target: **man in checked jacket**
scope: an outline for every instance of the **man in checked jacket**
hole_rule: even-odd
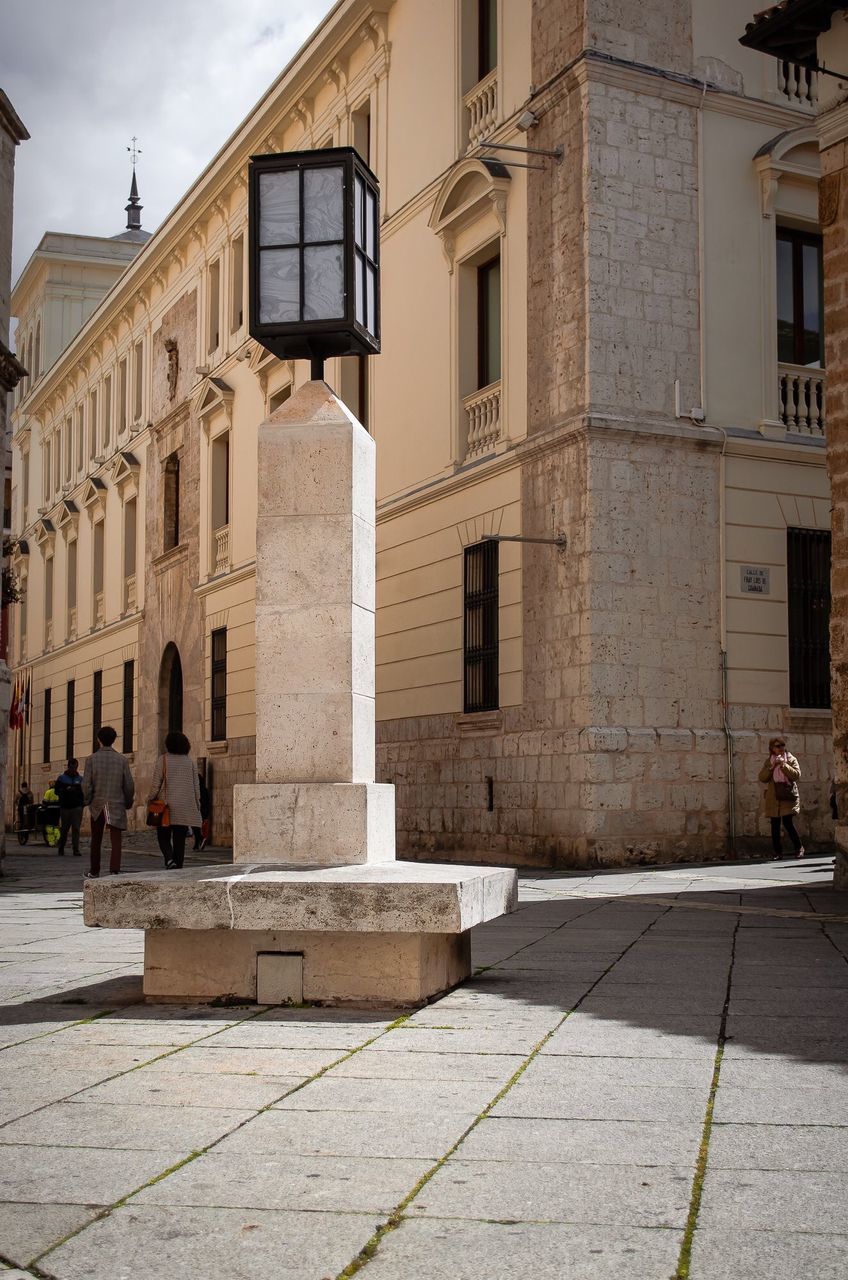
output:
[[[119,874],[121,867],[122,835],[127,826],[127,809],[132,805],[135,789],[134,782],[127,760],[112,747],[118,734],[112,726],[103,726],[98,732],[99,749],[87,758],[82,785],[84,802],[89,806],[91,818],[90,868],[85,878],[99,878],[101,846],[105,827],[109,827],[111,843],[110,874]]]

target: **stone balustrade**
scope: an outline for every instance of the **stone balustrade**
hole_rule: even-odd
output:
[[[778,365],[779,378],[779,418],[788,430],[809,436],[825,437],[825,393],[826,377],[824,369],[783,364]]]
[[[214,567],[213,572],[215,576],[228,572],[230,567],[230,534],[229,525],[219,527],[214,532]]]
[[[486,138],[497,122],[498,111],[497,94],[497,69],[494,69],[465,96],[464,103],[469,113],[469,147],[473,147]]]
[[[815,108],[818,101],[818,73],[788,60],[777,60],[778,94],[794,104]]]
[[[495,382],[463,399],[463,408],[467,418],[466,458],[470,459],[491,452],[500,437],[501,382]]]

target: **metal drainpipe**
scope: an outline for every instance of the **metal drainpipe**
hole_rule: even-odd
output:
[[[722,648],[721,653],[722,687],[722,705],[723,725],[726,741],[729,822],[728,835],[728,853],[731,858],[737,858],[735,845],[736,835],[734,762],[733,738],[728,719],[727,673],[728,674],[726,649]]]

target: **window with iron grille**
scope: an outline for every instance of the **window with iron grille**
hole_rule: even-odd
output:
[[[95,670],[93,675],[92,718],[92,750],[98,750],[97,734],[102,726],[102,694],[103,674],[102,670]]]
[[[66,743],[65,750],[67,759],[73,758],[74,752],[75,724],[75,680],[68,680],[66,694]]]
[[[830,531],[789,528],[787,532],[789,663],[790,686],[790,705],[795,708],[828,708],[831,704],[830,678],[829,627],[831,597],[830,588],[831,537]]]
[[[464,709],[466,713],[498,709],[499,704],[498,672],[498,543],[487,541],[465,548],[464,557]]]
[[[211,632],[211,741],[225,740],[227,735],[227,628],[220,628]]]
[[[131,753],[133,749],[134,705],[134,659],[124,662],[123,671],[123,750],[125,754]]]
[[[44,694],[43,746],[42,758],[44,764],[49,764],[51,757],[51,730],[52,688],[46,688]]]

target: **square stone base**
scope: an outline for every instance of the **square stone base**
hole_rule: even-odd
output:
[[[364,783],[263,783],[238,785],[233,788],[233,863],[339,866],[372,862],[388,862],[395,858],[395,790],[392,784]]]
[[[470,933],[445,934],[296,932],[249,930],[148,929],[145,934],[144,993],[148,999],[191,1001],[255,1001],[257,997],[257,957],[261,952],[303,955],[303,1001],[326,1004],[377,1007],[417,1007],[452,988],[471,974]]]

